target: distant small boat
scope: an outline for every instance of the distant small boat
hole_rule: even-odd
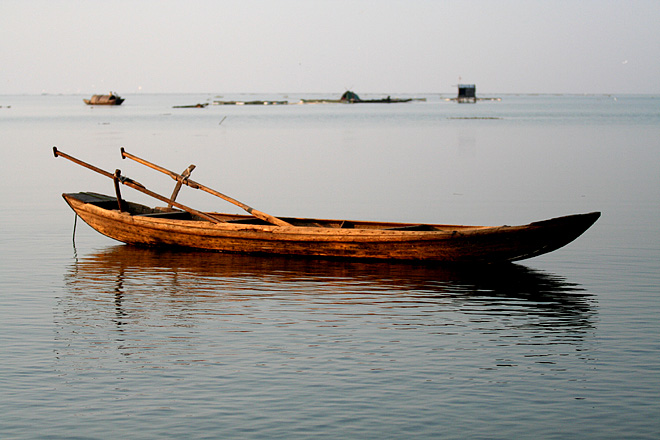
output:
[[[106,95],[94,95],[89,99],[82,99],[88,105],[120,105],[124,102],[124,98],[122,98],[118,95],[110,91],[110,94]]]

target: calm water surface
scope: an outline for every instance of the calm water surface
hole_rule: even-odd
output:
[[[660,98],[651,96],[503,96],[502,101],[460,105],[426,94],[427,100],[395,105],[209,106],[203,109],[175,109],[171,106],[223,100],[286,99],[294,103],[306,95],[129,95],[121,107],[87,107],[80,96],[0,96],[0,126],[3,157],[0,322],[0,438],[433,438],[656,439],[660,431]],[[167,177],[120,158],[119,147],[174,170],[197,164],[192,178],[273,215],[473,224],[518,224],[571,213],[603,211],[601,219],[576,242],[552,254],[507,267],[444,267],[389,263],[325,261],[137,249],[108,240],[78,221],[73,241],[74,215],[60,197],[61,192],[90,191],[113,193],[111,181],[51,154],[52,146],[112,172],[116,169],[156,191],[169,196],[175,183]],[[238,208],[184,187],[178,200],[197,208],[239,212]],[[152,201],[126,188],[124,197],[153,205]]]

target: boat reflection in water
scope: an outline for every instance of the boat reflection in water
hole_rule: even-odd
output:
[[[452,313],[468,320],[500,319],[500,325],[548,327],[555,331],[584,331],[591,328],[594,304],[591,294],[558,276],[511,264],[499,266],[440,266],[399,263],[343,261],[197,252],[166,251],[119,245],[80,259],[71,265],[65,277],[69,295],[63,299],[62,307],[68,309],[67,316],[92,322],[107,317],[119,325],[160,319],[166,322],[175,314],[177,325],[188,319],[192,326],[198,318],[227,313],[266,320],[262,309],[250,308],[266,301],[279,305],[279,317],[306,311],[328,320],[333,313],[357,315],[364,313],[409,320],[412,309],[417,323],[427,318],[429,323],[446,318]],[[353,304],[368,306],[351,308]]]

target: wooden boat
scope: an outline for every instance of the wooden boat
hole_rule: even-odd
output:
[[[207,191],[239,206],[252,215],[242,215],[197,211],[175,201],[177,189],[170,199],[153,193],[140,184],[120,175],[119,169],[113,175],[54,149],[55,155],[67,158],[115,180],[116,197],[88,192],[62,194],[64,199],[80,218],[98,232],[121,242],[134,245],[197,249],[237,253],[290,255],[339,258],[469,263],[496,263],[522,260],[544,254],[565,246],[586,231],[601,216],[598,212],[566,216],[519,226],[472,226],[359,221],[301,218],[277,218],[263,213],[189,179],[189,172],[179,175],[123,151],[121,157],[130,158],[167,174],[176,179],[178,187],[182,184]],[[124,200],[119,190],[120,182],[169,204],[167,208],[153,208]]]
[[[124,102],[124,98],[121,97],[114,93],[110,92],[110,94],[106,95],[94,95],[89,99],[82,99],[88,105],[120,105]]]

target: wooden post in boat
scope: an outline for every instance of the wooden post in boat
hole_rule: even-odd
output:
[[[124,202],[122,199],[120,188],[121,171],[118,169],[116,169],[113,178],[115,190],[116,195],[118,204],[118,208],[120,212],[126,212],[126,210]]]
[[[161,195],[147,189],[142,184],[124,176],[118,175],[117,180],[121,183],[161,201],[166,203],[170,203],[169,199]],[[58,150],[57,147],[53,147],[53,152],[55,157],[63,157],[73,162],[107,177],[111,179],[115,180],[115,175],[78,159],[71,156]],[[224,223],[224,221],[216,218],[177,202],[172,201],[172,205],[176,207],[213,223]]]
[[[170,198],[170,203],[168,203],[168,208],[172,208],[172,202],[174,202],[180,190],[182,185],[182,181],[178,179],[174,189],[174,190]],[[182,180],[186,180],[189,177],[196,166],[192,163],[188,168],[181,173]]]
[[[241,202],[212,189],[207,187],[192,180],[185,178],[178,174],[126,152],[123,147],[120,148],[122,159],[128,158],[156,170],[168,175],[174,179],[195,189],[199,189],[223,199],[243,209],[247,212],[260,219],[275,225],[282,226],[294,226],[285,221],[255,209]]]

